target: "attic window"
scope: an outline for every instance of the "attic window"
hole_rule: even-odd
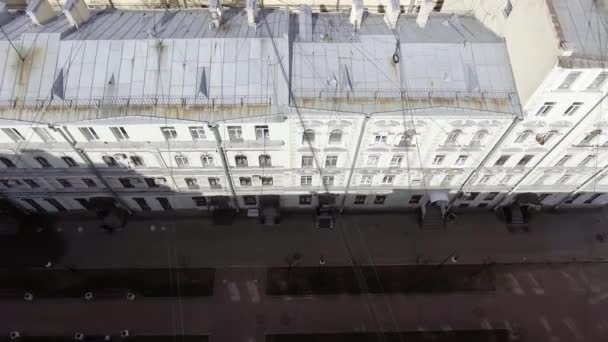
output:
[[[511,13],[513,8],[512,4],[510,0],[507,0],[507,2],[505,8],[503,10],[504,16],[505,14],[505,18],[508,18],[510,14]]]

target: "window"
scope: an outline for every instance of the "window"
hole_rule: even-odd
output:
[[[452,181],[454,177],[453,175],[445,175],[441,183],[441,185],[445,185],[443,186],[449,185]]]
[[[414,142],[415,132],[414,130],[406,130],[400,137],[400,139],[397,145],[399,147],[410,147],[415,146]]]
[[[390,162],[390,166],[393,167],[398,167],[401,165],[403,157],[402,155],[394,155],[391,160]]]
[[[581,74],[581,72],[575,71],[571,72],[569,72],[565,79],[563,81],[558,88],[561,89],[569,89],[572,85],[578,78]]]
[[[391,176],[393,175],[389,176],[384,176],[382,180],[382,184],[393,184],[395,176]]]
[[[199,189],[199,187],[197,183],[197,179],[195,178],[185,178],[186,186],[187,184],[188,189],[195,190]]]
[[[508,18],[510,14],[511,13],[513,8],[512,4],[510,0],[507,0],[506,4],[503,10],[503,13],[506,18]]]
[[[600,90],[608,78],[608,72],[604,71],[603,71],[596,77],[588,87],[587,90]]]
[[[379,156],[377,155],[369,155],[367,161],[367,166],[377,166],[377,165],[379,161]]]
[[[103,156],[102,159],[106,164],[110,167],[118,166],[118,164],[114,157],[108,156]]]
[[[132,183],[130,178],[119,178],[119,182],[121,183],[124,188],[134,188],[134,185]]]
[[[544,193],[546,194],[543,194],[539,195],[539,201],[542,202],[548,197],[552,194]]]
[[[384,204],[385,201],[387,196],[385,195],[376,195],[374,200],[374,204]]]
[[[231,141],[241,141],[243,140],[242,135],[242,131],[240,126],[229,126],[227,127],[229,139]]]
[[[415,195],[411,197],[408,203],[411,204],[418,204],[422,197],[421,195]]]
[[[9,138],[15,142],[24,141],[25,139],[23,136],[17,129],[13,128],[2,128],[2,130]]]
[[[156,198],[159,203],[163,209],[163,210],[168,211],[169,211],[173,209],[167,198],[166,198],[158,197],[160,198]]]
[[[93,188],[97,187],[97,185],[93,179],[86,178],[82,178],[83,182],[88,188]]]
[[[330,132],[329,140],[329,144],[331,145],[340,144],[342,140],[343,131],[339,129],[335,129]]]
[[[301,185],[306,185],[304,186],[311,185],[312,185],[312,176],[301,176]]]
[[[32,128],[37,135],[39,136],[42,141],[46,142],[55,141],[55,140],[50,134],[46,128],[40,127],[35,127],[33,128]]]
[[[173,140],[177,138],[177,132],[175,128],[173,127],[160,127],[161,131],[166,141],[167,140]]]
[[[557,184],[565,184],[569,181],[572,176],[573,175],[567,174],[557,180]]]
[[[251,177],[240,177],[239,179],[241,187],[242,186],[251,186],[252,184],[252,182]]]
[[[66,208],[59,202],[55,199],[49,198],[45,199],[43,199],[55,208],[56,210],[61,212],[66,211]]]
[[[510,155],[503,155],[498,158],[499,159],[495,162],[494,166],[503,166],[507,161],[510,157]]]
[[[476,206],[479,208],[484,208],[488,207],[488,203],[480,203]]]
[[[325,167],[336,167],[337,165],[338,156],[327,156],[326,159],[325,163]]]
[[[468,158],[468,156],[466,155],[460,155],[457,159],[455,164],[458,165],[464,165],[466,162]]]
[[[194,196],[196,197],[192,197],[192,199],[195,204],[195,206],[207,206],[207,201],[206,197],[202,196]]]
[[[580,162],[578,166],[585,166],[589,163],[594,159],[595,159],[595,155],[588,155]]]
[[[264,125],[265,126],[255,126],[255,132],[256,140],[270,139],[269,138],[269,130],[268,126]]]
[[[539,137],[538,135],[536,139],[536,140],[542,145],[552,140],[554,136],[558,134],[558,131],[554,130],[551,130],[545,134]]]
[[[62,157],[62,160],[70,167],[77,167],[78,165],[74,159],[70,157],[64,156],[66,157]]]
[[[212,156],[208,155],[203,155],[202,157],[201,155],[201,160],[203,167],[213,167],[214,165],[214,161]]]
[[[456,129],[449,133],[447,139],[446,137],[445,145],[453,144],[457,144],[459,136],[462,134],[462,131],[458,129]]]
[[[555,102],[545,102],[538,110],[535,115],[538,116],[545,116],[553,109],[556,104]]]
[[[179,167],[184,167],[189,166],[189,161],[187,157],[183,155],[178,155],[176,156],[175,157],[176,165]]]
[[[535,181],[535,185],[544,185],[544,182],[551,176],[544,174],[546,175],[542,175]]]
[[[118,141],[124,140],[128,140],[130,138],[129,137],[124,127],[110,127],[110,129],[114,136],[117,140]]]
[[[533,132],[531,130],[527,130],[520,133],[515,140],[515,143],[524,143],[531,134],[532,136]]]
[[[573,102],[566,110],[563,115],[566,116],[571,116],[575,114],[584,103],[582,102]]]
[[[571,159],[572,155],[564,155],[556,164],[555,166],[563,166],[567,161]]]
[[[501,181],[502,184],[506,185],[512,180],[513,176],[511,175],[506,175],[506,177],[505,175]]]
[[[141,209],[143,211],[151,211],[151,209],[144,198],[133,198],[133,199],[138,205]]]
[[[0,161],[4,164],[6,168],[14,168],[15,166],[15,164],[9,159],[5,157],[0,157]]]
[[[141,157],[137,156],[131,156],[130,158],[133,165],[136,166],[143,166],[144,164],[143,159]]]
[[[302,156],[302,168],[312,168],[313,166],[313,157],[311,156]]]
[[[260,155],[259,158],[259,162],[260,166],[265,167],[270,167],[272,166],[271,161],[271,157],[268,155]]]
[[[470,206],[470,204],[466,203],[462,203],[460,204],[459,204],[458,208],[466,208]]]
[[[441,165],[445,159],[445,155],[436,155],[434,158],[433,163],[431,164],[436,165]]]
[[[314,130],[308,129],[304,131],[302,137],[302,144],[306,144],[308,143],[313,144],[315,140],[315,134]]]
[[[484,199],[485,201],[489,201],[493,200],[497,197],[499,193],[497,192],[490,192],[492,193],[488,193]]]
[[[478,146],[482,145],[484,141],[488,134],[488,131],[486,130],[480,130],[476,132],[471,140],[470,145],[471,146]]]
[[[23,179],[24,182],[33,189],[34,188],[39,188],[40,186],[35,180],[31,179]]]
[[[388,134],[387,132],[379,132],[375,134],[374,142],[375,144],[386,143]]]
[[[356,195],[355,197],[354,204],[359,205],[360,205],[364,204],[367,197],[366,195]]]
[[[4,185],[6,188],[10,188],[14,185],[20,185],[21,183],[20,181],[16,180],[12,180],[2,179],[1,181],[0,179],[0,183]]]
[[[46,158],[38,156],[38,157],[33,158],[41,165],[41,167],[45,168],[49,168],[53,167],[51,165]]]
[[[37,211],[43,213],[47,211],[34,200],[32,199],[23,199],[24,202],[28,204],[32,207]]]
[[[481,184],[485,184],[493,177],[490,175],[484,175],[479,181],[478,183]]]
[[[467,193],[463,198],[463,200],[468,201],[472,201],[476,199],[479,194],[479,192],[470,192],[472,193]]]
[[[372,184],[373,176],[367,175],[363,175],[361,179],[361,184],[364,185],[368,185]]]
[[[84,137],[87,141],[96,141],[100,139],[95,130],[91,127],[80,127],[79,130]]]
[[[563,203],[565,204],[571,204],[583,194],[577,193],[579,194],[575,194],[569,198]]]
[[[91,207],[88,199],[84,198],[74,198],[74,200],[80,204],[83,208],[88,210],[92,208]]]
[[[62,186],[65,188],[71,188],[72,186],[71,182],[66,179],[57,179],[57,182]]]
[[[524,155],[517,164],[517,166],[525,166],[533,157],[533,155]]]
[[[236,166],[239,167],[247,167],[248,165],[248,161],[246,156],[240,155],[236,155],[235,158]]]
[[[594,130],[586,135],[581,141],[579,144],[580,145],[589,145],[592,141],[592,140],[600,135],[602,131],[600,130]]]
[[[155,188],[159,187],[157,183],[155,178],[151,178],[147,177],[149,178],[144,178],[144,180],[149,188]]]
[[[214,188],[219,187],[219,178],[211,177],[207,179],[208,180],[210,187]]]
[[[206,135],[205,130],[203,126],[192,126],[188,128],[193,140],[202,140],[206,139]]]
[[[323,185],[327,185],[327,186],[335,184],[334,183],[334,176],[323,176]]]
[[[261,177],[262,185],[273,185],[273,177]]]
[[[597,193],[595,194],[594,194],[586,200],[585,199],[584,204],[590,204],[594,202],[597,198],[601,196],[601,194]]]
[[[256,205],[257,203],[257,201],[256,196],[248,195],[250,196],[243,196],[243,200],[245,205]]]
[[[299,204],[302,205],[310,205],[312,202],[312,196],[310,195],[300,195],[299,198]]]

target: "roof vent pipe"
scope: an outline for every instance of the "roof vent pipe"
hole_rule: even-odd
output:
[[[26,9],[26,13],[30,18],[34,24],[39,26],[43,25],[48,22],[55,17],[55,13],[49,2],[46,0],[32,0]]]
[[[400,0],[384,0],[384,11],[385,9],[384,19],[387,24],[391,29],[395,29],[401,9],[400,8]]]
[[[256,21],[255,21],[257,14],[257,1],[255,0],[246,0],[246,7],[247,17],[248,23],[250,27],[255,28],[256,26]]]
[[[417,23],[420,28],[424,28],[427,24],[430,13],[432,12],[434,7],[434,3],[433,0],[423,0],[416,20]]]
[[[65,4],[63,12],[69,22],[71,26],[78,28],[82,24],[86,22],[90,17],[90,11],[84,0],[68,0]]]
[[[363,18],[364,8],[363,4],[363,0],[353,0],[351,9],[350,18],[350,22],[354,27],[355,31],[360,29]]]
[[[211,21],[209,25],[210,29],[220,28],[222,17],[222,13],[220,0],[209,0],[208,6],[208,10],[210,14],[211,18]]]

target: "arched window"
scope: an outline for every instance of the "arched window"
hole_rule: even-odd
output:
[[[15,166],[15,164],[9,159],[5,157],[0,157],[0,161],[4,164],[6,168],[14,168]]]
[[[78,165],[74,159],[70,157],[64,156],[66,157],[62,157],[62,160],[70,167],[77,167]]]
[[[247,167],[248,165],[248,161],[246,156],[242,155],[236,155],[235,158],[236,166],[239,167]]]
[[[408,147],[415,146],[414,140],[416,132],[412,129],[411,128],[410,130],[407,130],[400,135],[399,140],[397,146],[402,147]]]
[[[451,131],[446,139],[445,143],[446,145],[451,144],[457,144],[459,136],[463,133],[462,130],[458,129],[454,129],[456,130]]]
[[[601,130],[595,130],[589,133],[581,140],[580,145],[588,145],[592,142],[594,138],[598,137],[602,132]]]
[[[176,155],[175,157],[176,165],[179,167],[184,167],[189,166],[189,161],[187,157],[183,155]]]
[[[213,167],[214,165],[214,161],[212,156],[208,155],[203,155],[202,157],[201,155],[201,160],[203,167]]]
[[[46,158],[37,156],[39,157],[35,157],[35,160],[44,168],[48,168],[52,167],[51,165]]]
[[[487,130],[483,129],[478,131],[477,131],[471,140],[470,145],[473,146],[477,146],[482,145],[484,141],[488,134],[489,134]]]
[[[118,164],[114,157],[108,156],[103,156],[102,159],[109,167],[117,166]]]
[[[343,131],[339,129],[335,129],[330,132],[329,140],[329,144],[340,144],[342,139]]]
[[[515,143],[523,143],[527,140],[529,136],[533,134],[534,133],[530,130],[526,130],[520,133],[519,134],[515,140]]]
[[[311,129],[308,129],[304,131],[302,137],[302,144],[310,143],[314,143],[315,139],[315,131]]]
[[[265,155],[259,155],[259,165],[263,167],[270,167],[271,165],[271,157],[268,155],[263,154]]]

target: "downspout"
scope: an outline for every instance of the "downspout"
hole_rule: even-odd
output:
[[[229,168],[229,165],[226,156],[225,151],[222,145],[222,139],[219,132],[217,123],[208,123],[208,126],[213,132],[221,159],[227,182],[232,194],[234,206],[238,211],[239,207],[236,192],[234,186]]]
[[[508,128],[504,132],[498,141],[494,145],[492,149],[486,155],[475,170],[471,172],[464,182],[463,182],[455,196],[452,197],[449,202],[448,207],[452,206],[455,201],[460,197],[463,192],[464,188],[473,176],[479,173],[481,169],[485,167],[485,163],[490,159],[502,144],[507,137],[513,130],[519,122],[523,120],[520,116],[515,116],[512,122]]]
[[[361,127],[356,147],[354,156],[352,161],[351,166],[347,180],[339,212],[341,214],[343,211],[345,206],[346,198],[348,194],[350,186],[356,165],[358,158],[367,123],[371,117],[371,114],[365,114]]]
[[[550,208],[553,209],[557,209],[566,201],[574,195],[578,193],[586,186],[590,183],[596,180],[598,176],[605,172],[607,169],[608,171],[608,165],[605,166],[595,173],[588,179],[579,186],[565,197],[563,198]]]
[[[536,164],[512,187],[498,204],[492,208],[495,208],[506,203],[510,195],[518,189],[518,188],[529,175],[536,170],[541,163],[545,160],[545,158],[551,154],[581,123],[586,120],[589,115],[597,109],[600,104],[605,100],[608,95],[607,93],[591,108],[589,110],[580,120],[576,121],[574,125],[548,152],[544,154]]]
[[[89,167],[101,182],[112,195],[123,207],[129,214],[133,214],[129,206],[112,188],[102,175],[84,150],[76,147],[76,143],[74,139],[70,138],[62,129],[52,124],[48,124],[48,127],[52,130],[62,135],[66,142],[68,142],[72,149],[77,153],[85,160]]]

